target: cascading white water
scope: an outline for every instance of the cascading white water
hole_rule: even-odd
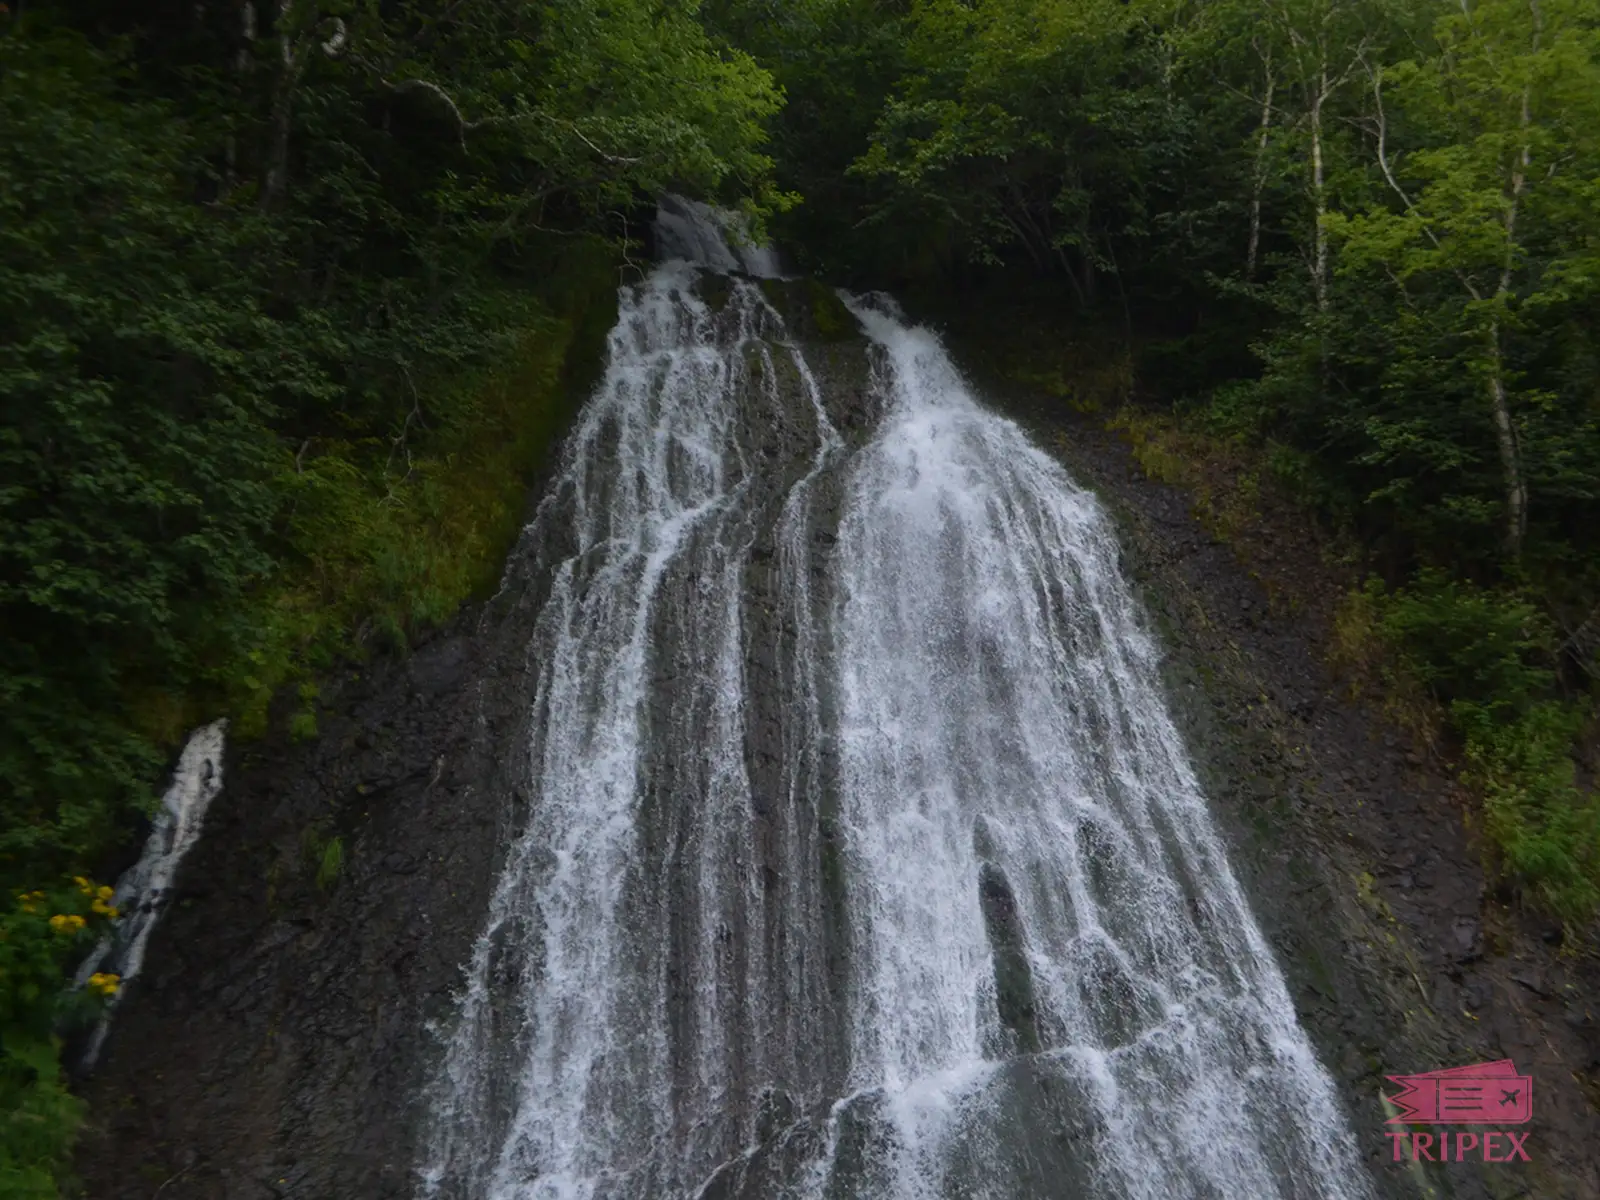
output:
[[[676,260],[624,295],[605,376],[568,445],[564,467],[525,538],[526,570],[546,588],[529,655],[538,668],[529,726],[533,796],[497,887],[434,1093],[424,1191],[461,1200],[593,1200],[1263,1196],[1350,1198],[1371,1194],[1347,1125],[1232,874],[1160,692],[1154,649],[1118,567],[1114,533],[1098,504],[1014,426],[975,403],[936,339],[882,302],[851,302],[871,344],[870,419],[832,396],[758,285]],[[720,243],[716,226],[682,209],[671,220],[701,223],[676,246]],[[732,267],[726,246],[701,264]]]
[[[656,236],[664,258],[693,262],[716,271],[740,271],[759,278],[775,278],[780,274],[776,253],[770,246],[755,244],[750,240],[745,224],[738,216],[697,201],[670,195],[662,201],[655,224]]]
[[[1328,1081],[1298,1025],[1282,980],[1234,880],[1159,689],[1155,653],[1119,568],[1114,534],[1099,505],[1015,427],[976,406],[935,337],[880,310],[857,307],[868,333],[887,350],[884,385],[892,399],[882,430],[855,464],[838,550],[841,785],[851,863],[851,908],[863,944],[852,1002],[852,1084],[885,1089],[896,1144],[895,1195],[939,1196],[951,1149],[1004,1108],[1011,1080],[995,1073],[988,1048],[1002,1042],[993,958],[978,893],[985,866],[1002,883],[1025,941],[1036,1027],[1054,1071],[1079,1085],[1093,1134],[1090,1194],[1142,1196],[1358,1196],[1366,1189],[1353,1175],[1354,1151]]]
[[[118,975],[125,986],[141,971],[148,940],[171,898],[171,888],[182,859],[199,840],[205,815],[222,788],[226,719],[220,719],[193,730],[186,741],[154,819],[140,859],[119,878],[110,903],[121,913],[112,935],[103,940],[79,967],[75,983],[81,988],[94,973],[102,970]],[[109,1030],[110,1020],[123,992],[114,993],[80,1053],[78,1068],[85,1071],[93,1068]]]

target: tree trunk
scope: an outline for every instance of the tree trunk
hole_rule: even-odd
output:
[[[1529,490],[1523,470],[1506,386],[1500,314],[1511,296],[1516,258],[1516,230],[1520,201],[1526,188],[1531,155],[1528,132],[1531,125],[1530,94],[1525,86],[1521,106],[1522,147],[1511,169],[1504,222],[1505,248],[1498,285],[1493,296],[1494,313],[1485,332],[1488,354],[1487,394],[1501,463],[1506,501],[1506,550],[1513,559],[1520,557],[1527,526]],[[1381,72],[1372,76],[1377,113],[1377,157],[1384,176],[1409,213],[1416,214],[1416,208],[1396,177],[1386,153],[1387,121],[1382,99]],[[1465,270],[1454,269],[1462,288],[1476,302],[1483,303],[1485,293]],[[1442,248],[1440,240],[1424,219],[1420,228],[1436,248]],[[1531,5],[1535,19],[1535,50],[1540,32],[1539,13],[1536,0]]]
[[[1328,308],[1328,241],[1326,227],[1327,204],[1325,190],[1325,174],[1322,131],[1322,111],[1329,92],[1329,82],[1324,59],[1317,90],[1313,94],[1309,117],[1311,136],[1312,186],[1315,222],[1312,276],[1315,301],[1319,316],[1325,316]]]
[[[1329,259],[1329,245],[1326,225],[1327,207],[1323,145],[1323,108],[1331,93],[1327,69],[1326,47],[1322,48],[1319,74],[1309,113],[1312,144],[1312,185],[1315,227],[1312,271],[1314,295],[1319,325],[1318,335],[1319,377],[1322,396],[1327,396],[1330,386],[1330,367],[1327,322],[1329,307],[1328,281]]]
[[[1516,235],[1521,200],[1525,192],[1531,161],[1531,92],[1525,83],[1521,96],[1520,119],[1521,146],[1510,172],[1507,206],[1504,219],[1505,251],[1495,296],[1496,313],[1488,328],[1489,356],[1489,397],[1504,477],[1507,501],[1507,551],[1514,560],[1520,556],[1527,529],[1528,487],[1522,466],[1505,384],[1500,315],[1512,295],[1517,250]],[[1536,0],[1529,0],[1533,21],[1533,50],[1539,49],[1542,32],[1542,16]]]
[[[292,82],[285,78],[275,93],[271,116],[268,164],[260,203],[263,209],[270,209],[276,206],[286,190],[290,125],[292,106]]]
[[[1275,85],[1275,75],[1269,50],[1264,57],[1265,75],[1265,91],[1262,103],[1257,144],[1246,269],[1245,276],[1247,281],[1253,280],[1257,265],[1260,233],[1262,202],[1266,174],[1265,155],[1268,144]]]
[[[1521,463],[1515,428],[1512,420],[1505,386],[1499,320],[1495,319],[1490,325],[1488,338],[1490,355],[1489,364],[1488,393],[1503,472],[1507,511],[1507,550],[1513,558],[1519,557],[1527,528],[1528,491]]]
[[[301,16],[295,10],[294,0],[280,0],[275,29],[280,50],[281,68],[278,83],[274,91],[269,126],[269,145],[266,170],[260,205],[263,210],[275,207],[287,189],[288,165],[293,99],[304,64],[306,48],[298,43],[294,28]],[[314,20],[305,24],[307,28],[314,26]]]

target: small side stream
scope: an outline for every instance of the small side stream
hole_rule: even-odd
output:
[[[97,972],[118,975],[124,988],[140,974],[151,934],[166,909],[177,872],[187,853],[199,841],[206,812],[223,787],[223,760],[227,722],[224,718],[193,730],[185,743],[138,862],[119,877],[111,903],[120,913],[113,932],[80,964],[75,983],[81,987]],[[82,1073],[91,1070],[97,1061],[122,993],[121,989],[111,997],[94,1030],[84,1042],[76,1068]]]

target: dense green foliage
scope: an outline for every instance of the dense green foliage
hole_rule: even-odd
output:
[[[299,688],[292,733],[315,732],[317,668],[440,620],[493,579],[520,519],[527,477],[569,410],[575,382],[608,328],[631,221],[668,186],[762,209],[780,203],[761,144],[779,93],[753,60],[710,39],[691,5],[655,0],[379,4],[313,0],[196,5],[163,1],[136,7],[107,3],[0,5],[0,749],[0,889],[22,898],[0,923],[0,1192],[46,1196],[69,1144],[76,1107],[60,1086],[52,1037],[61,1016],[61,971],[83,940],[45,923],[75,891],[60,881],[113,860],[153,803],[159,773],[185,727],[222,713],[248,734],[287,682]]]
[[[1419,683],[1443,704],[1465,748],[1466,778],[1483,795],[1485,825],[1512,876],[1528,883],[1543,906],[1580,923],[1600,908],[1600,804],[1577,789],[1571,748],[1583,725],[1587,706],[1560,695],[1552,663],[1556,662],[1560,639],[1539,604],[1509,587],[1493,591],[1451,579],[1438,569],[1425,569],[1407,586],[1388,594],[1377,579],[1365,589],[1382,639],[1393,651],[1402,686]]]
[[[1421,689],[1447,715],[1502,866],[1534,899],[1580,921],[1600,902],[1600,803],[1574,772],[1574,749],[1592,754],[1600,623],[1600,4],[1593,0],[1434,0],[1422,5],[1369,0],[810,0],[775,13],[763,0],[718,0],[708,13],[771,69],[790,97],[773,136],[779,178],[809,201],[779,224],[811,265],[876,285],[952,287],[989,299],[1055,282],[1060,319],[1119,324],[1137,350],[1139,390],[1173,401],[1190,424],[1258,456],[1322,518],[1356,541],[1381,584],[1370,623],[1397,686]]]
[[[611,231],[631,205],[667,185],[763,192],[762,119],[776,103],[769,80],[745,57],[716,52],[689,11],[653,6],[469,4],[448,21],[416,9],[300,4],[280,5],[270,27],[246,34],[245,7],[123,13],[74,28],[32,8],[0,41],[0,392],[7,415],[0,450],[0,601],[7,630],[0,670],[7,715],[0,743],[0,881],[22,883],[17,870],[66,869],[99,846],[116,812],[145,798],[163,743],[195,709],[257,700],[284,675],[283,612],[262,609],[265,593],[354,558],[400,592],[426,567],[394,560],[416,548],[370,495],[397,509],[429,504],[445,481],[418,470],[417,451],[451,452],[447,395],[475,363],[510,361],[529,338],[560,338],[546,292],[573,258],[558,236]],[[354,619],[364,585],[345,577],[324,588]]]
[[[68,1156],[81,1104],[66,1091],[58,1060],[61,1031],[87,1024],[99,1012],[101,999],[117,991],[117,977],[95,973],[84,991],[63,994],[60,978],[73,957],[81,958],[106,932],[107,923],[117,912],[108,904],[112,889],[78,877],[68,886],[22,893],[0,916],[0,1030],[5,1035],[0,1047],[0,1196],[47,1200],[57,1194],[56,1179]]]

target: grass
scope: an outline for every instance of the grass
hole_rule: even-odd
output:
[[[1109,415],[1105,424],[1128,440],[1137,462],[1147,476],[1189,491],[1196,515],[1209,534],[1231,544],[1262,523],[1261,466],[1247,448],[1236,442],[1190,429],[1170,413],[1124,403]]]
[[[342,870],[345,859],[343,838],[336,835],[328,840],[322,847],[317,861],[316,884],[319,889],[325,891],[329,890],[337,880]]]

